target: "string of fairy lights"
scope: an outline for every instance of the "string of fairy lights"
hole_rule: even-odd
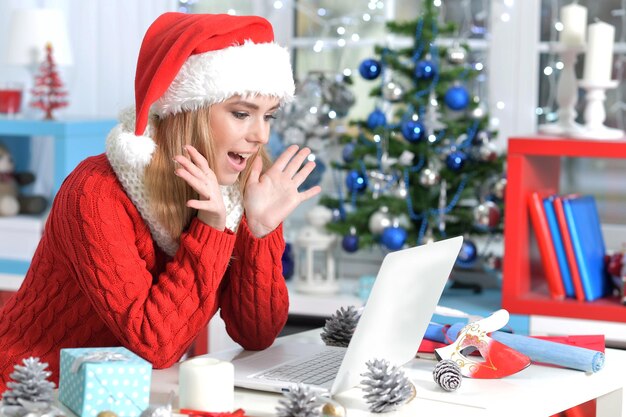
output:
[[[300,47],[310,47],[314,51],[319,53],[325,50],[345,47],[374,45],[378,40],[369,39],[361,32],[363,24],[382,23],[386,20],[386,2],[382,0],[365,0],[362,7],[352,7],[349,13],[341,14],[323,7],[317,7],[316,2],[309,2],[293,0],[269,0],[268,4],[275,9],[290,7],[311,21],[315,27],[314,42],[307,38],[302,45],[295,40],[294,45]],[[483,37],[487,34],[490,6],[490,0],[461,0],[451,5],[443,0],[433,0],[433,4],[441,9],[442,20],[446,19],[448,8],[454,7],[458,28],[457,39],[466,40],[472,37]],[[541,100],[535,110],[537,117],[551,123],[556,120],[558,107],[556,101],[558,78],[563,65],[558,54],[548,48],[540,75],[543,79]],[[559,19],[559,8],[564,0],[543,0],[550,20],[548,43],[555,44],[563,27]],[[626,90],[623,86],[615,90],[615,100],[608,110],[618,127],[623,130],[625,126],[626,104]],[[476,79],[477,99],[486,101],[487,69],[481,58],[477,57],[474,67],[482,72]],[[621,0],[621,7],[612,11],[610,15],[621,20],[620,38],[616,41],[622,46],[626,45],[626,0]],[[621,50],[616,53],[614,64],[614,79],[623,80],[626,64],[626,51]],[[506,9],[498,18],[505,23],[513,18],[509,11],[516,0],[501,0]],[[194,6],[200,0],[179,0],[179,12],[192,12]],[[355,70],[340,59],[338,72],[350,77]],[[237,14],[238,10],[234,8],[227,8],[226,13]],[[498,108],[504,107],[505,103],[497,100],[495,104]],[[497,126],[499,120],[493,120],[492,124]]]

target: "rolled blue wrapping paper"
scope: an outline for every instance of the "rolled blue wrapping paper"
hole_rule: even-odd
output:
[[[430,322],[428,326],[424,335],[424,338],[428,340],[444,343],[446,342],[446,328],[448,327],[434,322]]]
[[[526,355],[534,362],[540,362],[578,370],[586,372],[597,372],[603,368],[605,360],[605,355],[601,352],[585,348],[514,334],[499,331],[495,331],[490,334],[491,338],[521,353]],[[465,325],[460,322],[451,326],[446,333],[451,340],[456,340],[458,334]]]

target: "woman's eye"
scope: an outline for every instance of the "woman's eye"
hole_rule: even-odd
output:
[[[235,111],[231,113],[233,114],[233,116],[238,119],[245,119],[248,115],[249,114],[245,112],[241,112]]]
[[[265,118],[266,121],[275,120],[277,119],[276,115],[272,114],[268,114],[270,115],[266,115]]]

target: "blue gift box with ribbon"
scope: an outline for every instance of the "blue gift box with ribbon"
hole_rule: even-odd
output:
[[[82,348],[62,349],[60,356],[59,400],[80,417],[96,417],[100,411],[112,411],[120,417],[137,417],[148,407],[150,390],[152,365],[145,360],[123,347],[109,347],[107,348]]]

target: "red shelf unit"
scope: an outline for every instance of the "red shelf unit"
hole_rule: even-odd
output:
[[[578,158],[626,158],[626,140],[610,141],[573,139],[539,136],[537,137],[515,137],[509,139],[507,162],[507,186],[505,200],[505,224],[502,304],[509,312],[517,314],[552,316],[617,322],[626,322],[626,306],[620,305],[618,298],[606,298],[590,302],[578,301],[574,299],[555,300],[550,297],[534,235],[531,231],[527,202],[527,195],[533,191],[559,192],[561,157]]]

